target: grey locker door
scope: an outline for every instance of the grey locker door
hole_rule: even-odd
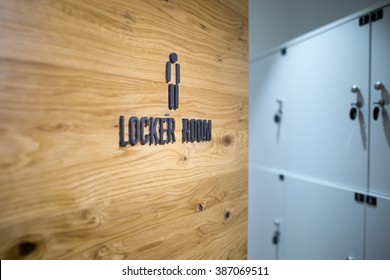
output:
[[[390,7],[383,8],[383,18],[379,20],[372,22],[371,53],[371,104],[370,139],[370,163],[369,190],[370,192],[382,194],[390,197],[390,94],[390,17]],[[378,118],[375,121],[373,113],[376,106],[379,110]],[[372,104],[380,100],[384,101],[384,105]],[[374,85],[379,81],[383,86]]]
[[[286,135],[285,131],[286,127],[284,109],[284,105],[289,93],[287,83],[289,79],[289,57],[277,53],[250,64],[250,90],[249,111],[250,115],[249,120],[249,165],[264,166],[278,170],[285,169],[286,163]],[[279,122],[275,122],[275,115],[279,112],[279,108],[283,111]]]
[[[368,98],[369,62],[369,24],[360,27],[357,19],[341,25],[287,49],[287,54],[290,58],[291,70],[291,81],[289,85],[289,97],[286,103],[286,116],[288,123],[286,134],[288,135],[288,171],[294,174],[322,181],[339,186],[344,186],[361,190],[367,191],[368,153],[368,123],[369,102]],[[361,103],[361,107],[356,109],[356,119],[350,120],[350,114],[353,104],[358,101]],[[355,84],[357,88],[354,93],[350,90]]]
[[[390,199],[382,197],[377,197],[377,206],[369,205],[367,206],[366,215],[366,259],[383,259],[390,260],[390,244],[389,240],[390,236],[390,221],[389,217],[390,209]]]
[[[355,195],[352,191],[335,188],[294,178],[287,177],[285,181],[286,187],[286,198],[284,232],[285,259],[290,259],[363,259],[364,255],[364,216],[365,206],[364,202],[359,202],[355,200]]]
[[[283,257],[283,216],[285,191],[283,178],[278,174],[260,169],[255,167],[250,167],[249,178],[249,206],[248,223],[249,227],[248,234],[248,259],[279,259]]]

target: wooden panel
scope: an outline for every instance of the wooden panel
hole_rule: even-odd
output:
[[[18,1],[9,0],[0,2],[0,259],[246,259],[247,221],[248,71],[247,1],[222,0],[172,1],[132,1],[62,0]],[[163,145],[138,145],[119,148],[119,115],[157,117],[169,116],[176,119],[176,143]],[[181,67],[180,106],[178,110],[169,110],[167,104],[167,85],[165,81],[165,63],[173,50],[178,54]],[[201,143],[181,143],[181,118],[212,119],[212,141]]]

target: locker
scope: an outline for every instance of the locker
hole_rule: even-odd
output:
[[[365,204],[355,200],[355,193],[349,190],[340,189],[304,180],[288,177],[286,180],[286,201],[285,230],[284,234],[285,256],[286,259],[363,259],[364,255],[364,218]]]
[[[324,259],[390,259],[390,248],[387,240],[390,235],[390,128],[390,94],[390,2],[385,6],[378,6],[297,39],[288,43],[284,50],[250,62],[250,109],[249,170],[250,174],[249,187],[249,258]],[[275,228],[271,220],[280,217],[280,240],[277,256],[269,240]],[[275,125],[274,119],[277,100],[282,100],[281,121]],[[276,174],[285,174],[283,183],[276,180]]]
[[[390,199],[383,197],[377,197],[377,206],[368,205],[366,211],[366,259],[390,259],[390,243],[388,240],[390,236],[390,224],[389,220],[390,206]]]
[[[369,25],[359,27],[359,19],[355,19],[288,49],[292,67],[290,89],[291,95],[286,105],[289,114],[285,116],[288,120],[287,132],[289,172],[339,185],[363,190],[367,190],[367,168],[368,132],[367,128],[369,103],[368,99],[369,51]],[[350,112],[357,100],[361,102],[361,107],[357,108],[357,116],[353,121],[350,117]],[[354,85],[358,87],[357,94],[350,91]]]
[[[248,249],[248,259],[279,259],[283,257],[282,247],[283,241],[283,227],[284,203],[285,191],[283,174],[279,174],[268,170],[264,170],[260,168],[249,168],[249,208],[248,219],[248,238],[251,244]]]
[[[250,131],[249,160],[253,165],[264,166],[275,169],[285,169],[286,165],[286,159],[285,110],[284,106],[289,93],[287,85],[290,74],[288,57],[278,53],[276,53],[257,62],[250,64],[250,91],[251,93],[249,103],[250,108],[249,127]]]

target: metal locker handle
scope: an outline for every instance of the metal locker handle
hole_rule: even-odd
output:
[[[358,110],[363,107],[363,98],[361,94],[360,88],[356,85],[352,85],[351,90],[352,93],[356,93],[357,95],[357,102],[351,104],[352,107],[349,112],[349,116],[351,120],[355,120],[358,113]]]
[[[375,89],[378,90],[383,90],[385,88],[383,83],[381,81],[377,81],[374,86]]]
[[[351,88],[351,92],[353,93],[357,93],[361,91],[360,90],[358,86],[357,85],[353,85]]]
[[[276,230],[275,230],[272,238],[272,242],[274,245],[278,245],[280,240],[280,223],[281,223],[280,219],[274,219],[274,221],[273,222],[276,228]]]

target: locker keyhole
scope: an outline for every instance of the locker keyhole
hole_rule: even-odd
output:
[[[350,118],[351,120],[355,120],[355,119],[357,115],[357,110],[354,106],[353,108],[351,108],[350,112],[349,116],[350,114]]]
[[[281,114],[282,116],[281,112],[279,112],[275,114],[274,119],[275,123],[278,123],[276,124],[280,123],[281,119]]]
[[[279,231],[275,231],[272,239],[272,243],[275,245],[278,245],[279,243],[279,239],[280,233]]]
[[[377,106],[376,105],[373,111],[373,119],[376,120],[378,119],[380,111],[380,108]]]

